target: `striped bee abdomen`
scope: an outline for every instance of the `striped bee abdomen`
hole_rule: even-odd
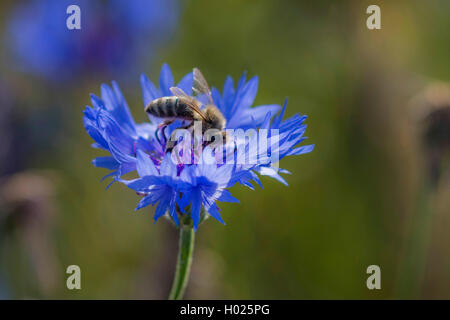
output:
[[[194,116],[193,111],[187,105],[183,100],[175,96],[171,96],[169,97],[164,97],[156,99],[149,103],[145,109],[145,111],[154,116],[162,118],[178,118],[192,120]]]

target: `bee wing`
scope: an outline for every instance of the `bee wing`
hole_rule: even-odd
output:
[[[187,95],[181,88],[175,87],[171,87],[169,90],[176,96],[180,98],[186,98],[184,99],[194,100],[191,96]]]
[[[194,67],[193,72],[193,92],[198,96],[202,95],[206,95],[208,102],[207,104],[214,104],[211,93],[210,89],[206,80],[200,70]]]
[[[207,119],[206,118],[204,114],[200,109],[199,104],[199,102],[190,96],[185,93],[181,88],[175,87],[171,87],[170,90],[173,94],[179,98],[183,98],[187,103],[185,104],[194,111],[198,113],[205,121]]]

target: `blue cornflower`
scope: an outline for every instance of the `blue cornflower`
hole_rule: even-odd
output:
[[[179,214],[189,214],[196,230],[201,220],[202,211],[224,224],[216,201],[238,202],[227,189],[238,183],[253,188],[252,181],[261,185],[258,175],[268,175],[287,185],[279,173],[290,173],[278,168],[275,163],[287,156],[303,154],[312,151],[313,145],[296,147],[304,138],[306,116],[295,115],[283,121],[287,100],[284,105],[280,114],[275,115],[282,107],[278,105],[267,105],[252,107],[256,94],[258,81],[256,76],[247,82],[245,72],[234,89],[232,78],[228,77],[222,94],[216,89],[211,89],[214,102],[226,118],[227,122],[227,142],[222,148],[215,148],[207,144],[197,144],[197,149],[191,154],[195,161],[181,162],[175,160],[184,155],[186,148],[168,150],[166,146],[172,132],[183,125],[181,119],[168,126],[162,125],[163,120],[149,115],[150,123],[136,124],[125,100],[115,82],[111,88],[104,84],[101,89],[101,98],[91,95],[92,106],[85,109],[84,123],[87,131],[94,140],[94,147],[103,149],[109,152],[109,156],[96,158],[93,165],[110,169],[114,179],[123,183],[143,197],[135,210],[151,205],[157,205],[154,218],[155,221],[167,212],[178,226]],[[145,75],[141,76],[144,105],[159,97],[171,96],[170,87],[174,86],[174,80],[168,65],[164,65],[161,71],[158,89]],[[189,73],[176,85],[188,94],[192,95],[193,74]],[[132,180],[126,180],[121,176],[135,170],[139,177]],[[254,133],[244,137],[232,136],[242,128]],[[179,146],[191,148],[191,140],[178,140]],[[229,129],[240,129],[235,132]]]
[[[8,18],[6,29],[11,58],[15,61],[14,66],[20,68],[24,72],[38,75],[54,81],[66,81],[77,78],[85,73],[97,72],[122,76],[133,74],[144,59],[147,60],[162,43],[168,39],[175,29],[178,20],[179,8],[179,0],[135,0],[131,1],[115,0],[106,1],[80,0],[30,0],[15,6]],[[69,16],[66,12],[68,5],[79,5],[81,12],[81,30],[69,30],[66,26],[66,21]]]

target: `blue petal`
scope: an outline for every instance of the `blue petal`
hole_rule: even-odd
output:
[[[286,108],[288,100],[288,98],[286,98],[281,112],[278,116],[274,119],[272,127],[275,128],[279,128],[280,124],[285,113]]]
[[[177,228],[179,224],[178,214],[177,216],[176,207],[176,201],[175,203],[176,194],[175,194],[170,204],[169,208],[169,212],[171,216],[176,224]]]
[[[90,119],[89,121],[88,117],[84,117],[83,120],[85,127],[86,132],[87,132],[92,139],[102,148],[106,150],[108,150],[108,144],[106,140],[103,137],[96,123],[94,124]],[[92,109],[88,107],[87,109]]]
[[[134,139],[128,135],[118,123],[106,112],[100,112],[98,119],[99,127],[103,129],[106,138],[109,146],[112,144],[122,153],[128,155],[133,154],[135,150],[134,143]]]
[[[174,162],[170,153],[167,153],[161,163],[160,170],[160,174],[166,176],[173,177],[177,175],[177,168]]]
[[[211,93],[213,100],[215,104],[224,115],[226,114],[226,109],[225,109],[222,97],[220,93],[215,87],[211,88]]]
[[[172,73],[168,64],[164,64],[162,67],[160,75],[159,84],[160,89],[163,96],[170,96],[172,95],[169,89],[169,88],[174,86],[174,81]]]
[[[108,156],[104,157],[98,157],[91,161],[94,166],[108,169],[113,170],[117,170],[119,166],[119,162],[116,161],[113,157]]]
[[[158,177],[152,176],[146,176],[144,177],[132,180],[122,180],[121,178],[120,182],[124,183],[126,185],[130,188],[138,192],[147,192],[150,188],[152,186],[157,185],[161,183],[161,181]]]
[[[239,203],[240,201],[236,198],[231,195],[231,193],[227,190],[223,190],[223,191],[221,195],[217,200],[222,202]]]
[[[117,176],[119,177],[128,173],[136,170],[136,163],[134,162],[124,162],[126,163],[121,163],[119,168],[117,172]]]
[[[191,198],[191,191],[186,191],[188,190],[184,191],[181,197],[182,198],[177,198],[177,202],[179,207],[182,212],[182,213],[186,214],[187,213],[184,208],[190,204]]]
[[[314,150],[314,145],[307,145],[305,146],[299,147],[291,150],[288,154],[289,156],[292,155],[298,155],[308,153]]]
[[[136,135],[135,124],[134,120],[132,117],[127,104],[122,94],[121,93],[117,83],[113,82],[113,87],[114,91],[108,86],[102,83],[101,90],[101,94],[104,105],[114,120],[120,123],[122,129],[130,135]],[[97,100],[95,96],[90,98],[94,101]]]
[[[165,214],[169,206],[169,201],[168,199],[164,199],[159,202],[155,211],[154,218],[155,223],[159,218]]]
[[[266,129],[267,131],[270,127],[270,122],[272,114],[269,112],[268,112],[265,117],[261,125],[261,129]]]
[[[118,173],[115,171],[112,172],[102,177],[100,180],[102,182],[109,177],[116,175]],[[113,181],[115,181],[114,179]]]
[[[239,98],[239,108],[247,109],[248,108],[252,105],[255,99],[257,93],[258,87],[258,78],[259,77],[255,76],[253,78],[248,81],[241,91]]]
[[[191,193],[191,217],[193,221],[194,229],[196,231],[198,227],[200,221],[201,205],[201,195],[200,191],[196,187]]]
[[[118,105],[118,102],[113,92],[109,86],[105,84],[102,84],[101,87],[101,98],[107,110],[111,111],[112,110]]]
[[[270,167],[261,167],[259,168],[259,172],[262,176],[263,175],[271,177],[285,185],[288,186],[288,184],[285,179],[280,176],[275,169],[274,169]]]
[[[147,206],[151,204],[153,204],[151,197],[152,196],[147,196],[140,200],[140,201],[135,209],[135,211],[136,211]]]
[[[207,210],[210,215],[214,218],[221,223],[225,225],[225,223],[222,218],[220,214],[216,205],[214,204]]]
[[[153,162],[147,154],[140,150],[138,150],[137,153],[137,163],[136,165],[137,171],[140,177],[149,176],[157,176],[159,175],[157,170]]]
[[[234,82],[232,77],[230,76],[228,76],[224,84],[223,91],[223,96],[225,100],[224,102],[227,104],[231,104],[231,102],[232,102],[230,98],[235,94],[234,87]]]
[[[186,74],[178,84],[177,87],[183,90],[186,94],[191,95],[192,95],[193,76],[193,73],[191,72],[187,74]]]
[[[160,94],[157,89],[153,84],[145,75],[146,74],[142,74],[140,78],[143,96],[143,101],[145,106],[147,105],[153,100],[159,97],[161,95]]]
[[[116,81],[112,82],[114,92],[118,101],[118,104],[115,109],[115,116],[116,116],[122,120],[122,125],[128,126],[131,133],[136,134],[136,129],[135,131],[136,124],[132,116],[127,103]]]
[[[240,112],[235,113],[229,122],[227,128],[242,128],[255,127],[253,126],[259,127],[264,121],[269,112],[271,118],[273,116],[280,110],[281,106],[274,104],[270,105],[264,105],[256,107],[245,109]]]

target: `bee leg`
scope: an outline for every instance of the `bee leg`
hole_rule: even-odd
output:
[[[166,152],[171,152],[176,145],[178,141],[171,141],[169,138],[166,143]],[[181,127],[176,130],[180,129],[191,130],[193,127],[193,122],[192,122],[187,125]],[[166,125],[168,125],[174,122],[176,120],[166,120],[165,123],[167,122],[168,124]],[[164,130],[166,127],[163,128],[163,129]]]
[[[170,120],[166,120],[159,125],[160,129],[161,128],[168,126],[174,122],[176,120],[172,119]]]
[[[166,153],[171,153],[173,149],[175,146],[174,142],[173,144],[172,142],[170,145],[169,147],[169,141],[166,146]]]
[[[164,122],[165,126],[167,126],[171,124],[176,120],[173,119],[171,120],[165,120]]]
[[[189,124],[182,127],[179,129],[184,129],[188,130],[192,128],[193,126],[193,122],[189,123]]]
[[[170,153],[176,145],[179,142],[177,141],[172,140],[170,136],[166,139],[166,149],[165,147],[166,153]],[[165,126],[163,130],[166,128]]]
[[[224,131],[222,132],[223,140],[223,144],[226,144],[227,142],[227,135],[226,131]]]
[[[222,141],[216,141],[214,136],[211,137],[211,140],[207,141],[204,142],[204,146],[206,146],[210,145],[214,147],[215,146],[219,143],[222,143],[220,144],[225,145],[227,142],[227,135],[226,131],[221,131]]]

